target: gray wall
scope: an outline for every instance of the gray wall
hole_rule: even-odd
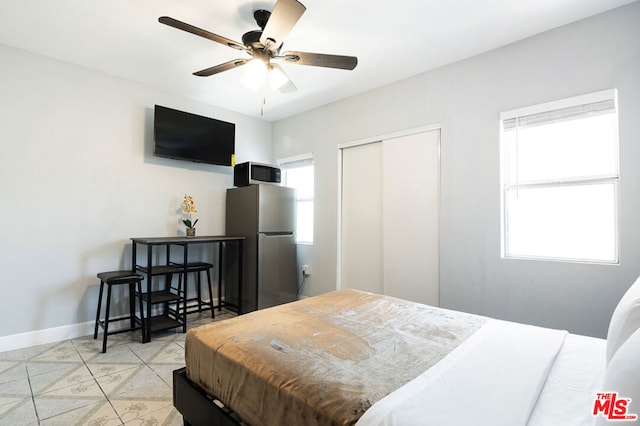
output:
[[[271,124],[155,89],[19,50],[0,45],[0,242],[0,313],[0,352],[13,344],[14,340],[1,337],[57,328],[67,328],[70,335],[76,334],[74,325],[91,321],[95,316],[98,283],[96,273],[130,266],[130,237],[184,235],[184,227],[180,222],[179,203],[185,193],[193,194],[199,209],[198,232],[202,235],[224,233],[225,189],[232,186],[232,169],[152,157],[153,104],[159,104],[236,123],[237,160],[269,161],[272,157]],[[16,342],[44,343],[37,335]]]
[[[275,123],[273,129],[274,153],[276,159],[313,151],[316,161],[315,245],[300,248],[300,262],[310,264],[313,272],[305,287],[305,296],[335,290],[337,233],[337,144],[439,122],[442,126],[441,179],[440,260],[441,306],[505,319],[568,330],[575,333],[605,337],[610,315],[618,300],[640,272],[640,204],[640,25],[640,2],[628,6],[536,36],[469,59]],[[499,112],[609,88],[619,89],[620,151],[620,265],[615,266],[500,259]],[[407,167],[420,167],[419,159],[407,158]]]

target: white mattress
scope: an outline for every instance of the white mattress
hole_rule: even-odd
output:
[[[359,420],[358,426],[443,425],[545,425],[549,426],[592,424],[593,399],[603,380],[605,361],[605,341],[554,330],[495,320],[489,322],[436,365],[372,406]]]

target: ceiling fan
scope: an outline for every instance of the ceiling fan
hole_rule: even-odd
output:
[[[296,0],[277,0],[272,12],[262,9],[254,11],[254,17],[260,29],[247,32],[242,36],[242,44],[167,16],[160,17],[158,22],[199,36],[248,53],[251,57],[236,59],[192,73],[197,76],[206,77],[236,68],[248,64],[262,68],[263,75],[268,75],[274,88],[279,88],[281,92],[288,92],[296,89],[293,83],[279,64],[270,62],[274,60],[282,60],[289,63],[304,65],[349,70],[353,70],[357,64],[357,57],[294,51],[288,51],[280,53],[284,40],[306,10],[305,6]]]

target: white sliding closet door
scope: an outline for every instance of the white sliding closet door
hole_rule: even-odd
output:
[[[429,132],[410,135],[382,141],[383,160],[383,282],[384,294],[435,306],[439,306],[439,234],[438,230],[439,194],[439,129]]]
[[[342,288],[350,288],[383,294],[382,256],[382,153],[380,142],[356,146],[342,151],[342,199],[341,278]]]
[[[396,137],[377,142],[342,148],[342,187],[339,276],[341,288],[352,288],[385,294],[435,306],[439,306],[439,237],[438,233],[439,191],[439,164],[440,130],[433,130],[425,132]]]

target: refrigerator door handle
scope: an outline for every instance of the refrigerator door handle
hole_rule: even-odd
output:
[[[283,231],[279,232],[261,232],[257,233],[260,234],[264,235],[268,237],[279,236],[290,236],[294,234],[292,231]]]

